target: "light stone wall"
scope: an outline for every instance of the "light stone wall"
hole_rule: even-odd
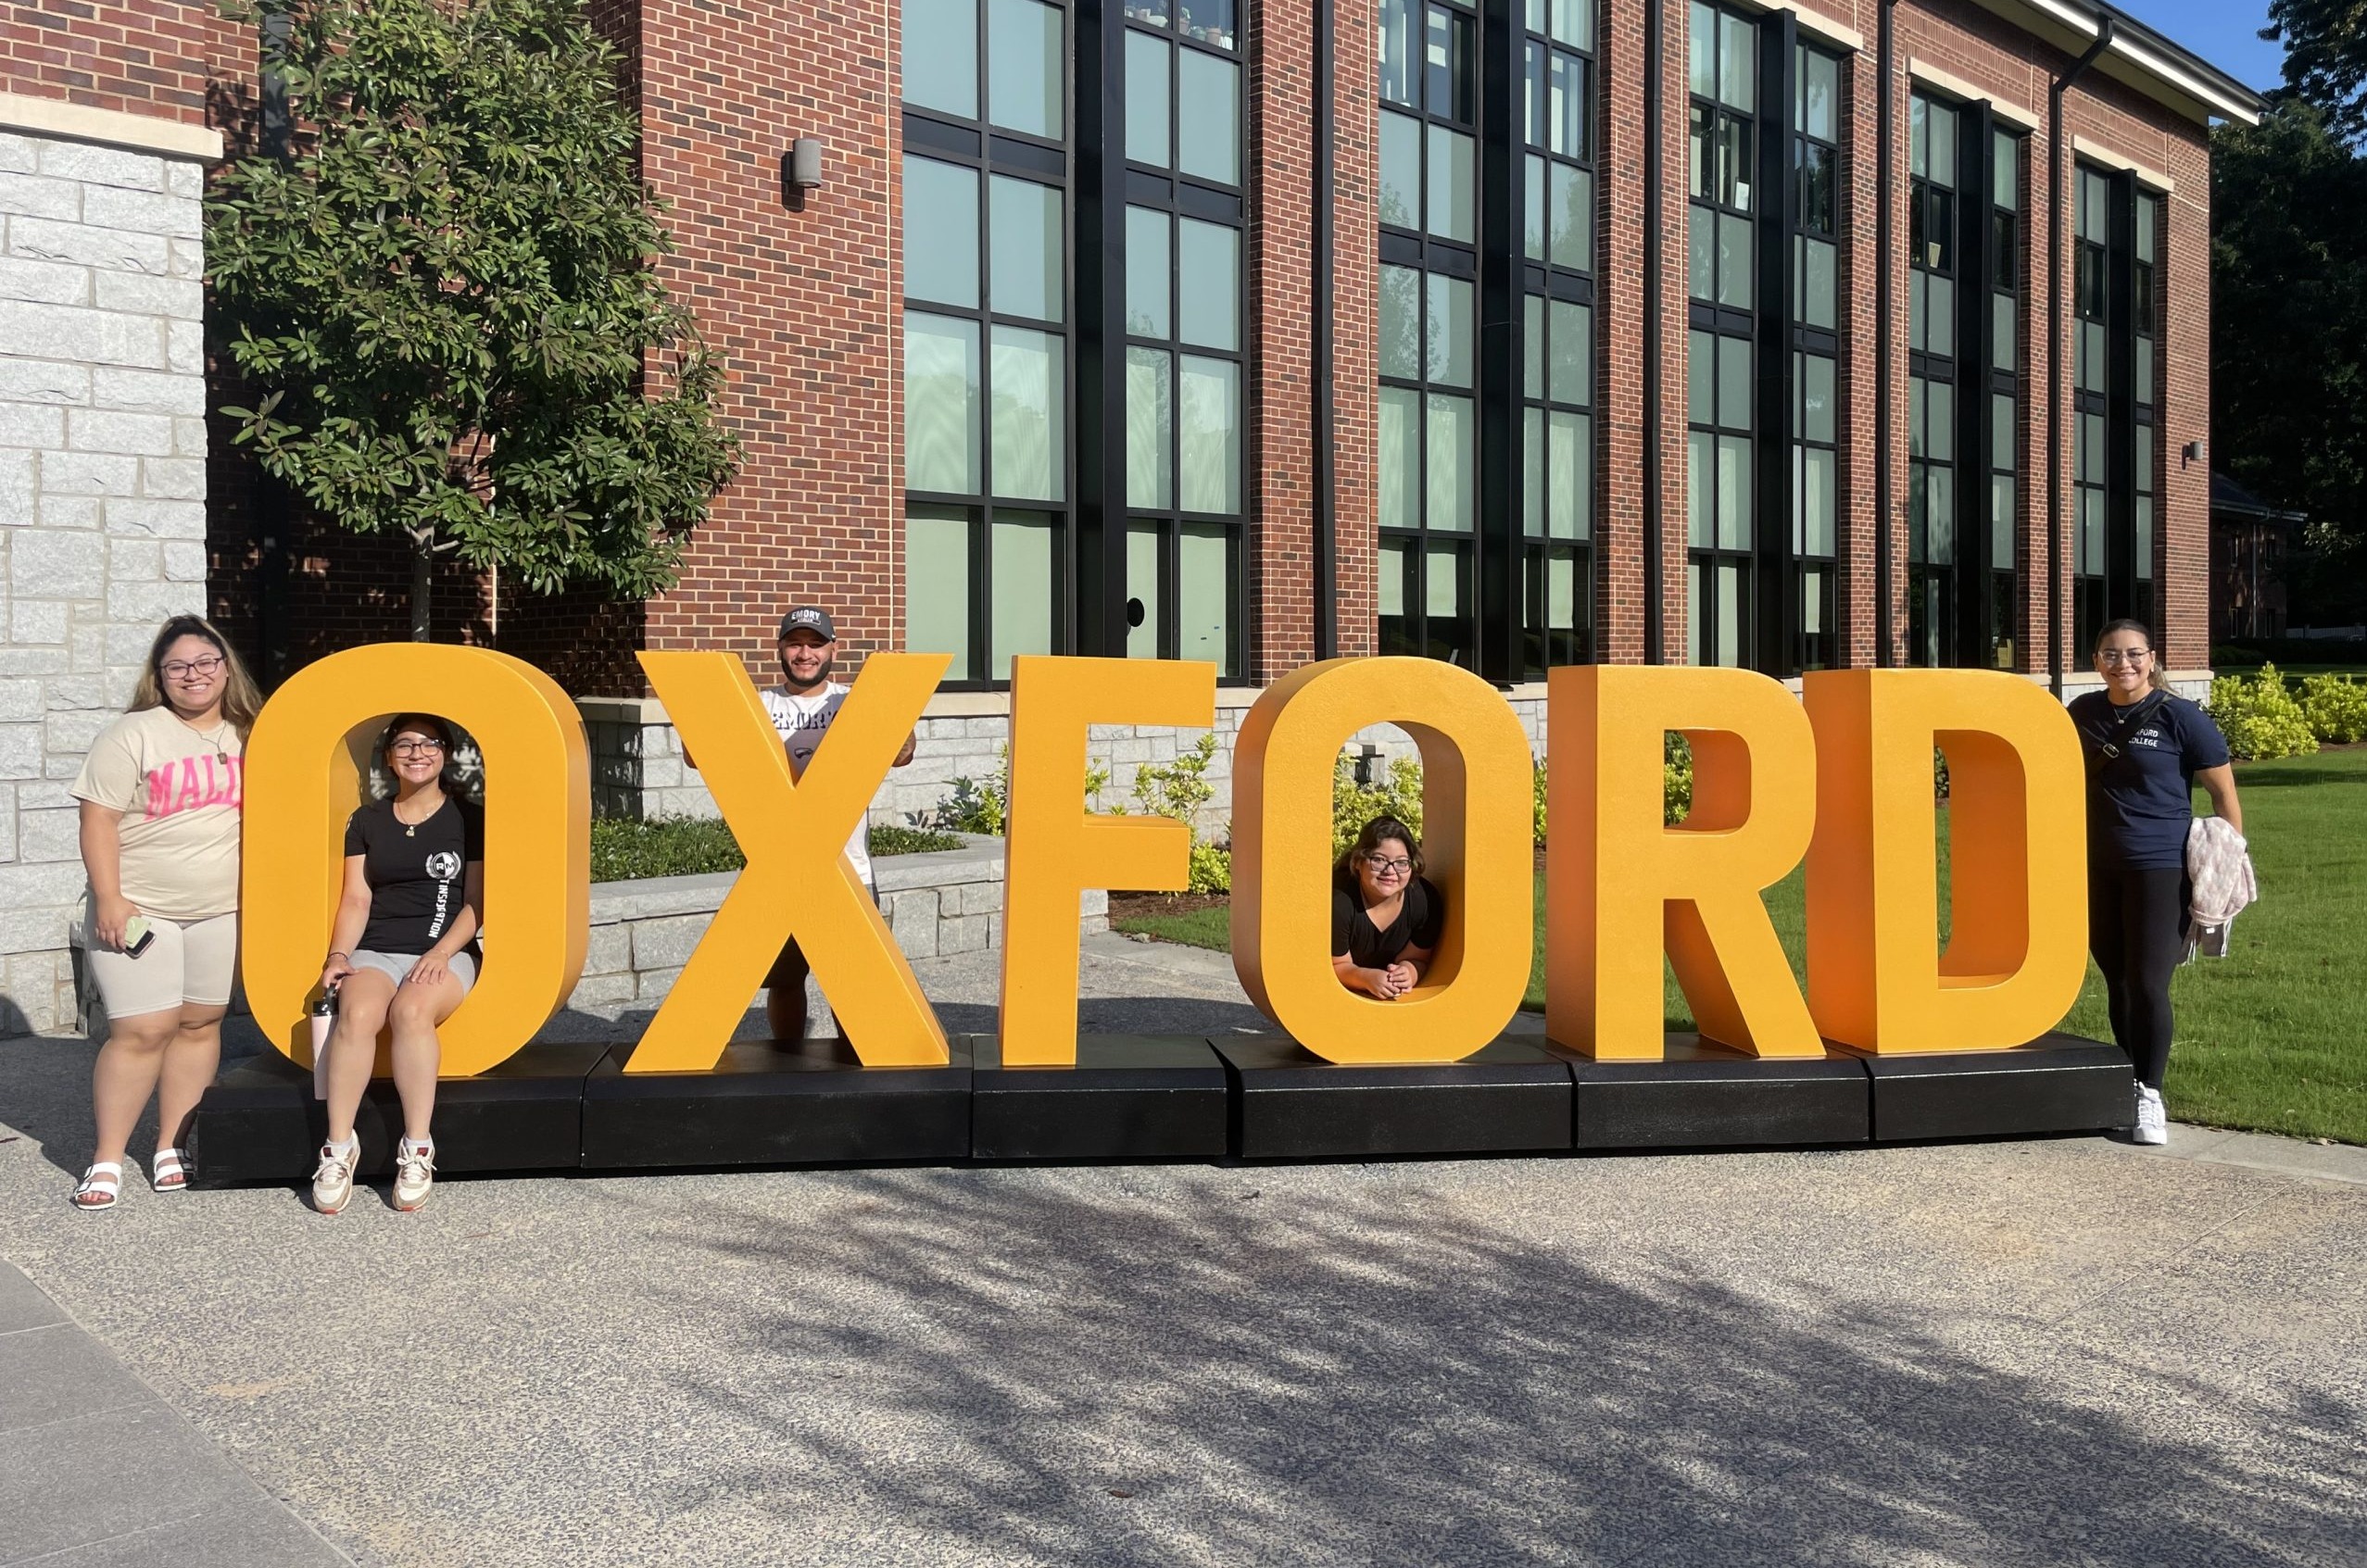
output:
[[[206,608],[205,415],[200,161],[39,134],[0,132],[0,1035],[75,1028],[75,978],[67,937],[85,883],[78,856],[77,808],[67,792],[89,743],[121,709],[159,621]]]
[[[640,819],[672,815],[713,817],[717,807],[696,771],[683,762],[680,744],[661,705],[653,699],[582,698],[592,754],[596,815]],[[940,696],[918,726],[915,759],[904,768],[891,771],[871,802],[872,822],[937,826],[960,778],[987,782],[998,776],[1009,739],[1008,700],[989,694]],[[1102,807],[1133,806],[1135,775],[1143,765],[1165,765],[1192,747],[1206,730],[1096,724],[1089,733],[1089,759],[1110,771],[1112,779],[1099,798]],[[1232,754],[1240,722],[1257,692],[1230,687],[1220,691],[1215,729],[1220,742],[1206,776],[1215,792],[1199,824],[1215,842],[1226,842],[1231,817]],[[1409,734],[1393,725],[1380,724],[1358,732],[1347,746],[1362,774],[1376,777],[1393,759],[1419,757]],[[1532,758],[1542,761],[1547,751],[1546,701],[1542,683],[1507,692],[1505,698],[1522,728]],[[2197,702],[2209,697],[2210,671],[2171,671],[2172,690]],[[2084,670],[2066,672],[2065,700],[2101,687],[2100,678]]]
[[[592,754],[596,816],[648,819],[671,815],[713,817],[718,809],[697,772],[684,765],[679,741],[661,704],[653,699],[581,698]],[[989,782],[1001,771],[1010,734],[1007,707],[1001,711],[934,711],[1002,706],[994,696],[963,695],[938,701],[918,725],[914,760],[891,771],[870,804],[872,822],[937,826],[960,778]],[[1102,809],[1135,808],[1135,778],[1143,765],[1165,766],[1193,748],[1207,730],[1157,726],[1094,725],[1089,735],[1089,760],[1112,774],[1098,800]],[[1240,724],[1257,693],[1244,688],[1221,691],[1214,729],[1219,744],[1205,777],[1215,792],[1200,819],[1202,831],[1222,843],[1231,818],[1232,757]],[[1361,730],[1349,744],[1366,769],[1384,768],[1391,758],[1417,755],[1410,736],[1391,724]],[[1544,751],[1544,702],[1541,687],[1521,689],[1507,698],[1536,758]]]
[[[617,1009],[643,1003],[653,1007],[667,995],[737,878],[735,872],[597,884],[592,891],[590,936],[584,971],[568,1004],[576,1010]],[[974,837],[961,850],[876,858],[873,866],[884,912],[899,947],[908,958],[923,959],[987,951],[1001,946],[1005,865],[1001,840]],[[1080,898],[1080,932],[1107,930],[1107,894],[1087,889]],[[827,1034],[826,1014],[816,1013],[815,1031]]]

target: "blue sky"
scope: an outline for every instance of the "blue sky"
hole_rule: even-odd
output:
[[[2123,10],[2258,91],[2281,85],[2283,45],[2260,40],[2256,34],[2267,22],[2265,0],[2115,0]]]

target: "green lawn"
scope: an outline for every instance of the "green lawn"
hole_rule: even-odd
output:
[[[2240,766],[2238,774],[2263,901],[2238,919],[2234,949],[2226,960],[2200,961],[2180,972],[2173,988],[2178,1028],[2165,1095],[2179,1120],[2367,1144],[2367,750],[2344,750]],[[1225,910],[1207,909],[1174,917],[1137,917],[1120,927],[1223,951],[1229,943]],[[1770,915],[1797,972],[1805,951],[1804,876],[1797,872],[1769,894]],[[2091,964],[2085,987],[2062,1027],[2075,1033],[2109,1039],[2101,978]],[[1542,1008],[1543,980],[1541,878],[1536,960],[1525,1006]],[[1689,1010],[1671,975],[1666,981],[1668,1027],[1691,1027]],[[1945,816],[1941,845],[1944,875],[1946,848]]]

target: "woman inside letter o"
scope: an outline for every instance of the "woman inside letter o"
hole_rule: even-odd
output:
[[[70,793],[80,803],[80,844],[90,884],[82,946],[110,1024],[92,1074],[96,1138],[94,1160],[72,1196],[77,1207],[104,1210],[118,1199],[128,1138],[150,1095],[157,1096],[160,1128],[149,1177],[156,1191],[183,1188],[189,1165],[181,1147],[191,1117],[219,1062],[220,1025],[233,991],[237,947],[244,739],[260,707],[259,694],[220,633],[200,617],[167,621],[153,643],[126,711],[94,740]]]
[[[1445,921],[1445,899],[1438,887],[1422,876],[1418,841],[1403,822],[1383,815],[1367,823],[1336,866],[1333,885],[1332,945],[1334,970],[1345,986],[1386,1001],[1403,997],[1420,983],[1430,962]]]
[[[2133,1137],[2140,1144],[2167,1143],[2166,1112],[2160,1091],[2172,1041],[2171,978],[2181,960],[2190,895],[2184,865],[2194,783],[2202,784],[2218,813],[2241,835],[2242,816],[2225,741],[2201,707],[2171,692],[2159,671],[2148,628],[2125,619],[2104,626],[2095,646],[2095,663],[2105,690],[2081,696],[2069,705],[2087,762],[2088,869],[2091,951],[2107,983],[2109,1018],[2116,1042],[2132,1059],[2137,1085]]]
[[[397,793],[354,812],[346,832],[344,889],[321,980],[339,996],[338,1016],[329,1045],[327,1136],[313,1180],[313,1204],[322,1214],[337,1214],[350,1198],[359,1150],[353,1120],[370,1078],[380,1029],[391,1021],[393,1073],[406,1129],[397,1151],[393,1198],[397,1210],[416,1210],[430,1196],[434,1153],[430,1129],[440,1056],[437,1028],[459,1006],[476,978],[483,872],[483,812],[447,790],[444,774],[454,744],[451,727],[439,717],[417,713],[398,715],[385,733],[382,754]]]

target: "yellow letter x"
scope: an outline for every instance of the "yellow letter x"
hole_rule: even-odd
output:
[[[786,939],[797,938],[865,1066],[930,1065],[949,1060],[947,1037],[880,914],[842,851],[951,660],[942,655],[872,653],[801,778],[793,778],[783,747],[738,658],[727,653],[644,653],[639,659],[746,857],[747,864],[625,1067],[633,1073],[711,1070]]]

